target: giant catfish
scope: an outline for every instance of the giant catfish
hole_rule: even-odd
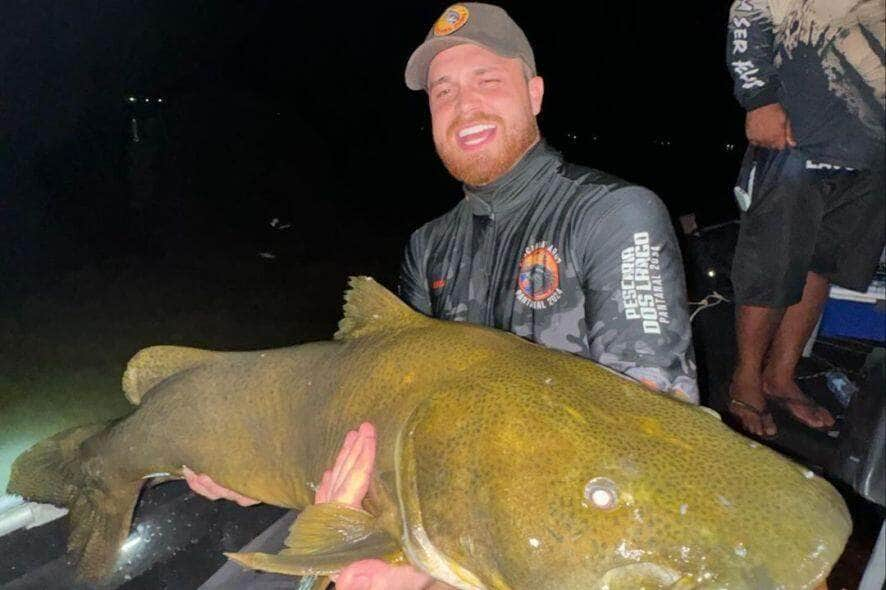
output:
[[[143,349],[127,364],[122,388],[137,409],[114,423],[75,428],[38,443],[15,461],[9,491],[70,508],[69,547],[85,580],[99,580],[112,571],[145,476],[161,471],[180,476],[182,464],[207,474],[222,485],[267,503],[302,510],[281,554],[232,554],[242,564],[269,571],[324,575],[360,558],[402,559],[459,589],[582,589],[653,588],[808,589],[822,582],[840,555],[852,527],[846,505],[834,488],[811,471],[736,433],[701,408],[653,392],[588,360],[542,347],[505,332],[474,325],[431,319],[415,312],[371,278],[352,278],[343,317],[333,340],[265,351],[219,352],[164,346]],[[375,424],[378,435],[378,458],[364,512],[335,504],[311,506],[315,485],[333,460],[345,433],[365,421]]]

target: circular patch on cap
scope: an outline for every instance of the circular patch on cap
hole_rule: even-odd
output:
[[[438,37],[450,35],[465,25],[469,17],[469,11],[464,5],[453,5],[444,12],[436,22],[434,26],[434,35]]]

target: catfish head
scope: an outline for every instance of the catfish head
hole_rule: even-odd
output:
[[[590,385],[561,377],[561,388],[509,378],[509,393],[496,389],[444,392],[419,409],[402,433],[397,467],[406,555],[435,576],[459,588],[676,588],[807,589],[823,581],[842,551],[852,525],[842,497],[826,481],[792,461],[731,431],[709,412],[665,396],[621,391],[604,398],[587,396],[588,386],[604,386],[609,374],[602,374]]]

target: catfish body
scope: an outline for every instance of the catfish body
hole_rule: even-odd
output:
[[[331,465],[345,433],[365,420],[374,423],[379,437],[376,467],[363,516],[313,507],[297,519],[285,551],[278,555],[233,555],[241,563],[261,569],[298,574],[328,574],[348,558],[405,556],[413,565],[459,588],[811,588],[823,580],[841,552],[851,527],[844,501],[831,486],[802,467],[733,432],[700,408],[654,393],[587,360],[544,348],[502,331],[421,317],[369,278],[354,278],[336,340],[267,351],[224,353],[174,347],[150,347],[132,358],[124,377],[124,391],[139,407],[129,416],[110,425],[80,428],[57,435],[23,454],[14,465],[9,491],[71,508],[72,530],[69,544],[85,577],[99,580],[114,566],[118,548],[128,533],[135,499],[146,475],[159,472],[180,474],[182,464],[207,474],[226,487],[268,503],[301,510],[310,505],[322,472]],[[357,531],[343,537],[324,537],[323,528]],[[322,547],[302,540],[323,536]]]

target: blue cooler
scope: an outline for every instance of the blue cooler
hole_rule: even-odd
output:
[[[818,334],[823,336],[870,340],[880,342],[886,342],[886,273],[882,264],[867,292],[852,291],[833,285],[822,316]]]

